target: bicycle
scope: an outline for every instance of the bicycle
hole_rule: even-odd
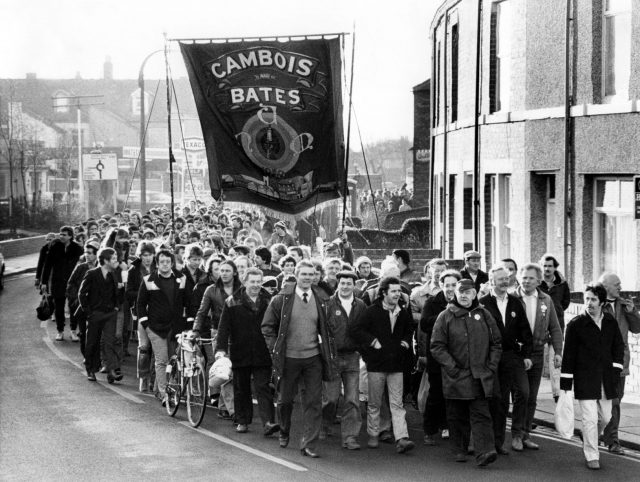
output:
[[[171,417],[176,415],[182,398],[186,397],[186,402],[188,418],[193,427],[198,427],[202,422],[206,408],[206,403],[208,391],[208,384],[206,370],[207,356],[201,345],[212,343],[213,339],[200,338],[195,339],[190,332],[183,332],[176,336],[178,348],[167,364],[167,384],[166,391],[167,395],[166,410]]]

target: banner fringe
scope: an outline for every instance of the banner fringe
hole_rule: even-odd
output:
[[[284,221],[288,221],[292,228],[299,219],[305,218],[320,210],[334,206],[339,207],[342,203],[342,197],[322,202],[296,214],[284,213],[274,209],[268,208],[256,203],[246,202],[224,202],[224,207],[228,207],[234,210],[247,210],[250,206],[256,208],[268,216]]]

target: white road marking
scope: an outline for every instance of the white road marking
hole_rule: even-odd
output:
[[[58,349],[48,335],[43,337],[43,341],[58,358],[71,364],[84,373],[85,369],[81,364],[71,359],[65,354]],[[95,382],[132,402],[139,404],[143,404],[146,402],[140,399],[120,388],[120,387],[105,383],[101,381]],[[41,324],[41,328],[45,329],[45,333],[47,321],[43,321]]]
[[[306,467],[299,465],[271,455],[244,444],[240,443],[221,435],[216,434],[206,429],[192,427],[188,422],[179,422],[179,424],[191,429],[208,437],[229,445],[233,446],[247,452],[283,466],[295,471],[302,472],[309,471]]]

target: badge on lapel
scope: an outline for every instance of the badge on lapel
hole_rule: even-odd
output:
[[[474,317],[476,320],[480,320],[481,318],[479,314],[475,314]]]
[[[545,315],[547,310],[547,306],[544,304],[542,304],[541,307],[541,309],[543,316]]]
[[[336,310],[336,313],[335,311],[336,316],[340,316],[341,315],[341,311],[340,310]]]
[[[514,318],[516,317],[516,313],[512,311],[511,313],[511,317]]]

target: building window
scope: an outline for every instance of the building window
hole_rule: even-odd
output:
[[[638,289],[638,251],[636,226],[633,216],[633,179],[595,179],[594,242],[594,278],[606,271],[615,272],[620,278],[624,289]]]
[[[630,63],[631,55],[631,0],[606,0],[604,5],[603,24],[603,82],[605,102],[610,102],[614,100],[628,100],[629,96]]]
[[[59,113],[68,113],[70,104],[71,103],[71,99],[67,93],[63,92],[59,92],[54,95],[53,102],[54,112]]]
[[[489,98],[490,104],[489,109],[490,113],[501,111],[508,111],[510,106],[510,101],[509,96],[511,81],[511,63],[510,59],[511,53],[510,47],[511,41],[510,29],[512,26],[512,18],[511,5],[509,1],[493,3],[491,12],[490,27]]]
[[[451,122],[456,122],[458,119],[458,66],[459,50],[458,27],[458,22],[451,27]]]
[[[441,71],[440,67],[441,53],[441,45],[438,41],[436,51],[436,64],[435,66],[436,70],[435,75],[436,79],[435,86],[435,94],[434,117],[433,122],[434,126],[438,126],[439,124],[440,107],[441,85]]]
[[[555,175],[547,176],[546,189],[546,221],[547,241],[546,239],[547,247],[547,252],[555,253],[557,248],[556,243],[556,232],[557,228],[556,223],[556,198]]]
[[[491,223],[492,227],[491,234],[492,259],[495,260],[511,257],[511,227],[510,223],[511,217],[511,175],[497,175],[491,177],[491,194],[490,203],[492,211],[491,214]]]

